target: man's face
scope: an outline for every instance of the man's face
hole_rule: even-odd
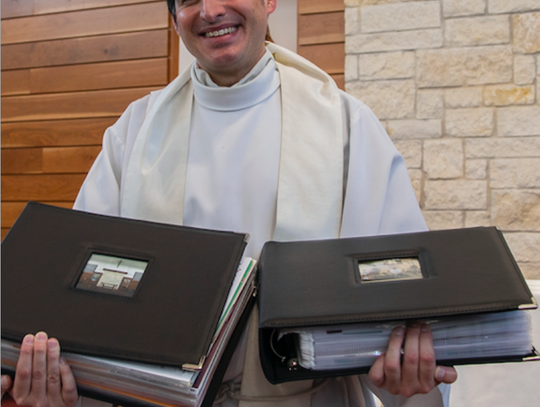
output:
[[[176,20],[175,27],[178,34],[182,39],[187,48],[196,58],[200,67],[208,72],[217,84],[231,85],[241,79],[256,64],[263,54],[268,15],[275,10],[277,0],[176,0]],[[228,77],[232,80],[222,80]]]

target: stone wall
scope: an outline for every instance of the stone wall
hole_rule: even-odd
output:
[[[413,184],[430,229],[438,229],[494,225],[504,231],[507,241],[527,278],[540,278],[540,97],[540,0],[346,0],[346,89],[373,109],[406,159]]]

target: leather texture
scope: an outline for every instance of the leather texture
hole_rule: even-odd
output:
[[[2,243],[2,337],[19,342],[26,333],[44,330],[51,336],[58,338],[64,351],[165,365],[178,366],[188,363],[197,365],[208,350],[229,290],[246,244],[246,234],[214,231],[85,213],[31,202],[27,206]],[[74,287],[91,252],[148,261],[149,265],[134,296],[130,298],[79,289]]]
[[[525,304],[533,304],[532,295],[500,231],[493,227],[472,228],[368,237],[295,242],[269,242],[264,246],[259,263],[260,356],[265,374],[272,383],[352,374],[365,373],[368,369],[353,369],[317,372],[301,368],[291,371],[277,358],[270,345],[272,330],[282,328],[397,320],[509,310],[515,310]],[[392,259],[401,257],[415,257],[419,259],[423,275],[421,279],[362,283],[357,264],[362,261]],[[491,358],[482,362],[510,361],[507,358]],[[452,363],[473,363],[469,360]],[[511,361],[522,360],[514,357]]]

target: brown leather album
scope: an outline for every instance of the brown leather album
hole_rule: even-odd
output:
[[[392,324],[402,324],[409,320],[422,320],[431,324],[437,358],[439,343],[444,345],[438,361],[445,364],[463,364],[538,359],[538,354],[527,340],[527,313],[521,312],[524,344],[515,354],[505,351],[509,343],[517,342],[517,337],[502,331],[514,317],[506,316],[502,320],[503,312],[533,308],[537,305],[500,231],[496,227],[473,228],[354,238],[292,242],[268,242],[264,247],[259,263],[259,301],[261,362],[267,378],[274,383],[285,381],[363,373],[367,372],[377,355],[386,350],[385,331],[388,339]],[[476,348],[467,347],[482,336],[494,339],[483,348],[499,346],[501,335],[507,335],[499,353],[483,354],[481,344],[475,344]],[[485,320],[487,314],[493,319]],[[468,332],[463,326],[471,327]]]
[[[63,351],[84,357],[84,364],[93,364],[88,373],[99,382],[99,363],[87,357],[97,357],[120,361],[143,363],[203,373],[191,377],[186,394],[199,406],[203,394],[199,390],[208,387],[216,368],[222,376],[235,346],[226,347],[230,337],[237,331],[235,341],[242,330],[235,330],[236,323],[244,314],[244,321],[249,311],[243,312],[254,288],[253,274],[246,273],[235,310],[222,321],[222,314],[241,261],[248,238],[246,234],[202,229],[93,214],[29,202],[2,243],[2,348],[17,352],[16,348],[3,340],[20,342],[26,334],[43,330],[60,341]],[[108,387],[113,380],[104,383],[104,388],[92,387],[86,393],[120,401],[128,399],[130,392]],[[138,389],[141,374],[132,369],[130,389]],[[225,366],[218,366],[221,355],[228,352]],[[114,367],[120,373],[132,368]],[[212,385],[216,391],[220,378]],[[83,390],[85,381],[77,382]],[[149,398],[144,403],[152,405]],[[158,393],[154,400],[161,400]]]

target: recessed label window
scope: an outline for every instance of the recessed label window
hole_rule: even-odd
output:
[[[417,258],[395,258],[391,259],[388,259],[372,261],[359,261],[359,273],[362,282],[378,282],[402,280],[422,279],[423,277],[420,264]]]
[[[148,265],[147,261],[136,260],[114,256],[93,253],[88,260],[76,285],[76,288],[97,292],[129,297],[133,296],[137,288]]]

